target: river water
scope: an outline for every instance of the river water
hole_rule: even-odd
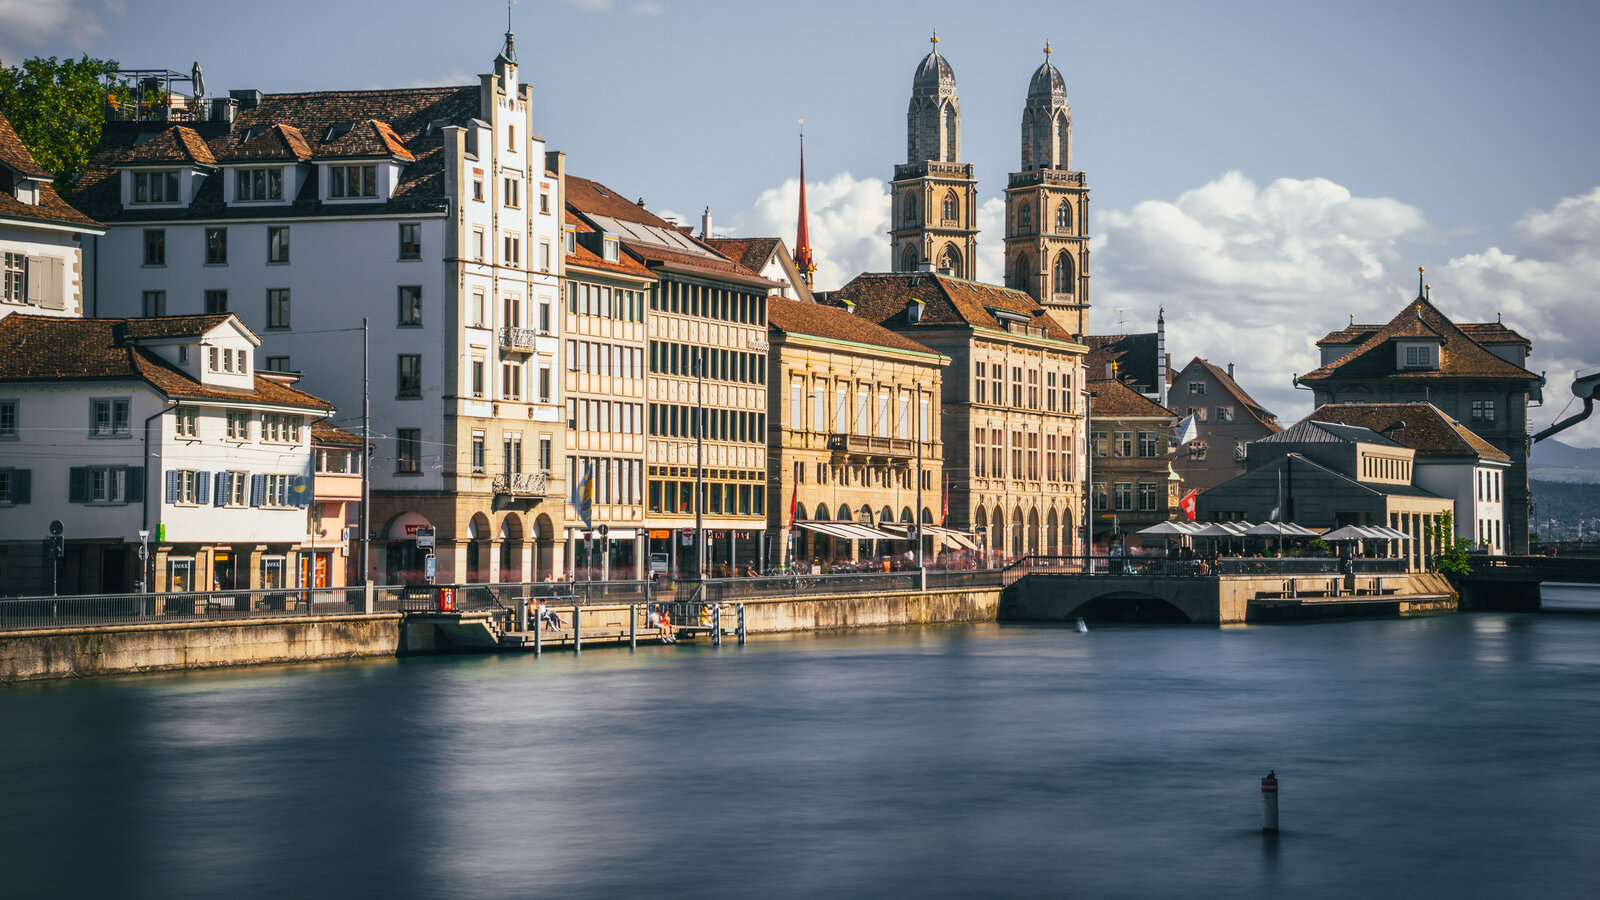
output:
[[[1105,897],[1600,897],[1600,614],[1480,614],[1237,628],[1110,626],[1079,634],[1069,628],[989,624],[760,638],[743,647],[656,647],[531,656],[425,658],[111,679],[0,689],[0,756],[9,770],[0,789],[0,895],[8,897],[549,897],[1084,896]],[[1281,836],[1261,834],[1259,779],[1273,768],[1281,781]],[[1555,605],[1600,607],[1594,591],[1546,589]]]

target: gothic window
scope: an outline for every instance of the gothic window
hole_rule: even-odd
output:
[[[1011,287],[1018,290],[1028,291],[1031,265],[1028,254],[1024,253],[1018,256],[1014,264]]]
[[[946,105],[945,112],[944,135],[946,144],[944,161],[953,162],[959,160],[959,115],[954,105]]]
[[[919,206],[917,197],[914,193],[907,195],[904,207],[903,221],[905,225],[909,226],[918,224],[919,220]]]
[[[916,249],[910,246],[906,246],[902,252],[901,258],[900,271],[916,271],[918,259]]]
[[[1018,206],[1017,221],[1017,229],[1019,234],[1027,234],[1031,229],[1031,206],[1025,201]]]
[[[1053,272],[1053,293],[1068,294],[1073,293],[1073,265],[1069,252],[1063,252],[1057,258]]]
[[[947,245],[940,257],[939,268],[945,270],[955,277],[964,277],[959,255],[953,246]]]
[[[958,218],[959,206],[959,202],[956,194],[952,189],[946,193],[943,201],[942,212],[942,218],[946,220],[954,220]]]
[[[1070,200],[1064,199],[1060,204],[1057,211],[1056,222],[1056,229],[1058,233],[1070,233],[1072,230],[1072,225],[1073,215]]]

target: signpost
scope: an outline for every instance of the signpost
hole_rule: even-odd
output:
[[[431,553],[425,557],[425,577],[429,584],[434,583],[436,576],[436,558],[435,554]]]
[[[435,537],[436,531],[433,526],[417,526],[415,534],[418,548],[433,548],[435,545]]]

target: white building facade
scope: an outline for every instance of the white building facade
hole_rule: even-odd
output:
[[[70,317],[83,315],[83,257],[81,243],[84,237],[103,233],[98,224],[63,201],[54,189],[52,176],[39,167],[6,118],[0,112],[0,318],[14,312]]]

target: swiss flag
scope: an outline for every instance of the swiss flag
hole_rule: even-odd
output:
[[[1197,490],[1190,490],[1179,502],[1180,509],[1184,512],[1187,521],[1194,522],[1196,517],[1196,500]]]

